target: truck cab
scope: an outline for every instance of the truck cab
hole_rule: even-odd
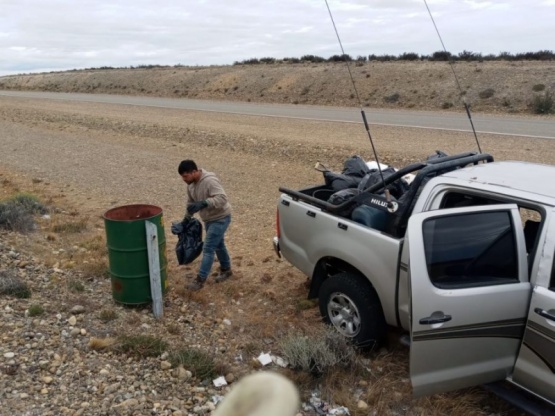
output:
[[[506,379],[555,404],[555,274],[553,260],[555,252],[555,223],[552,219],[555,211],[555,186],[544,179],[555,175],[555,167],[519,162],[495,162],[452,171],[430,181],[409,220],[402,256],[406,263],[409,302],[406,306],[411,339],[410,364],[413,391],[417,395],[434,393]]]

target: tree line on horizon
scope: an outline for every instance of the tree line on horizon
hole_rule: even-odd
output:
[[[379,62],[396,61],[476,61],[480,62],[485,61],[497,61],[501,60],[510,61],[526,60],[543,61],[555,59],[555,53],[550,50],[542,50],[535,52],[529,52],[513,54],[509,52],[502,52],[498,54],[489,54],[485,55],[478,53],[465,50],[457,54],[453,54],[447,51],[437,51],[429,55],[423,55],[412,52],[405,52],[399,55],[383,54],[381,55],[371,54],[367,56],[361,54],[355,58],[347,54],[333,55],[328,58],[315,55],[305,55],[299,58],[293,57],[288,57],[281,59],[269,57],[244,59],[243,61],[235,61],[233,65],[248,65],[282,63],[297,63],[310,62],[314,63],[329,62],[362,62],[375,61]]]

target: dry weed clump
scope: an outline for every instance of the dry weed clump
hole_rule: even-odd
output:
[[[218,366],[215,362],[213,356],[206,352],[195,348],[184,348],[177,351],[170,353],[169,360],[174,367],[181,366],[190,371],[197,378],[201,379],[212,378],[218,375]]]
[[[117,340],[114,338],[101,338],[91,337],[88,346],[93,350],[98,351],[110,348],[117,344]]]
[[[85,287],[83,283],[78,280],[74,279],[71,279],[67,281],[67,287],[70,292],[77,293],[81,293],[85,291]]]
[[[356,361],[356,351],[353,345],[344,337],[335,330],[331,328],[325,328],[327,329],[308,335],[297,332],[290,332],[279,344],[283,354],[292,367],[319,376],[338,368],[347,368],[353,366]]]
[[[17,298],[29,298],[31,295],[31,290],[24,281],[19,278],[16,271],[10,269],[8,270],[0,270],[0,295],[14,296]]]
[[[162,338],[149,335],[125,335],[118,337],[117,342],[115,345],[115,350],[120,353],[125,353],[125,354],[142,358],[149,357],[155,357],[160,355],[168,349],[168,345]]]
[[[67,222],[53,223],[51,227],[52,231],[56,233],[74,234],[79,233],[87,229],[87,220],[81,219],[82,220]]]
[[[102,309],[99,314],[99,318],[102,322],[107,323],[116,319],[117,319],[118,315],[116,311],[113,309]]]
[[[0,227],[7,230],[25,233],[33,231],[36,227],[33,215],[38,214],[45,214],[47,211],[46,207],[34,196],[29,194],[20,193],[1,203],[0,204]]]

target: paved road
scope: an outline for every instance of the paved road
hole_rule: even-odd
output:
[[[358,123],[362,122],[359,108],[271,104],[167,98],[92,94],[4,91],[0,91],[0,96],[92,102],[193,110],[249,115]],[[470,123],[464,112],[458,113],[375,109],[365,109],[368,122],[372,124],[459,131],[471,131]],[[550,118],[482,115],[474,114],[472,118],[477,132],[526,137],[555,139],[555,119]]]

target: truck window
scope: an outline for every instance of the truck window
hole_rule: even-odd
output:
[[[542,220],[542,216],[538,210],[525,206],[516,201],[500,200],[493,199],[473,194],[454,191],[452,192],[447,192],[442,198],[439,209],[498,204],[510,202],[518,204],[524,231],[526,242],[526,250],[529,255],[533,254],[537,239],[539,235],[540,225]],[[530,260],[530,266],[533,264]]]
[[[458,214],[446,217],[434,218],[424,221],[423,230],[426,261],[430,280],[436,287],[453,289],[512,283],[518,283],[518,269],[517,250],[512,219],[507,211]]]

